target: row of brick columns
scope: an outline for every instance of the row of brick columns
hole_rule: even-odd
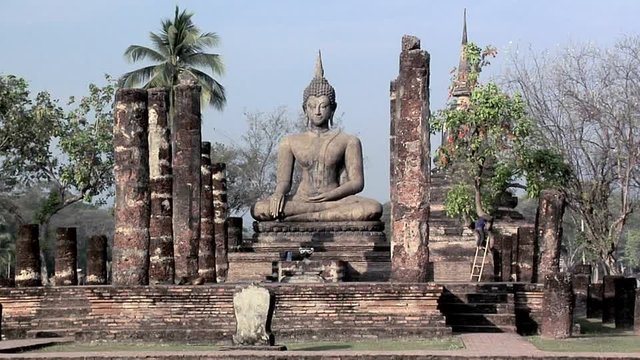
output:
[[[174,88],[174,123],[170,125],[169,107],[170,95],[168,89],[120,89],[116,95],[116,109],[114,129],[116,196],[115,211],[116,223],[113,254],[113,283],[119,285],[135,285],[185,283],[197,279],[204,283],[225,282],[228,262],[225,164],[211,164],[211,143],[201,141],[200,88],[194,85],[179,85]]]
[[[39,239],[39,228],[37,224],[27,224],[20,227],[16,241],[16,255],[15,284],[19,287],[42,286]],[[56,229],[56,252],[54,284],[65,286],[78,284],[77,263],[77,229],[73,227],[62,227]],[[95,235],[90,238],[87,244],[87,262],[86,285],[102,285],[107,283],[107,237],[103,235]]]

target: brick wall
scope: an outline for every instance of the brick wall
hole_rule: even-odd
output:
[[[136,286],[128,287],[94,286],[55,288],[0,288],[0,303],[3,307],[2,331],[7,338],[17,338],[35,335],[36,331],[53,330],[64,330],[68,333],[76,333],[79,340],[146,341],[174,341],[198,343],[228,343],[235,332],[235,323],[232,300],[237,285],[216,285],[212,286]],[[445,326],[444,318],[437,309],[437,302],[443,287],[429,284],[351,283],[330,284],[265,284],[274,294],[275,309],[271,328],[277,340],[336,339],[370,337],[388,338],[420,336],[427,337],[449,335],[451,330]]]

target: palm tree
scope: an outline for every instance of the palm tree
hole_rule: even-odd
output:
[[[181,79],[188,78],[193,79],[202,89],[202,104],[208,104],[219,110],[223,108],[226,102],[225,91],[223,86],[205,71],[210,70],[212,75],[222,75],[225,67],[219,54],[204,53],[205,48],[218,46],[219,38],[216,33],[201,33],[198,27],[193,24],[192,19],[193,13],[188,13],[184,9],[181,13],[176,5],[174,19],[163,19],[161,33],[150,32],[150,38],[153,44],[152,48],[139,45],[132,45],[127,48],[124,54],[128,61],[135,63],[147,59],[151,60],[157,64],[140,68],[124,74],[120,80],[120,87],[132,87],[142,85],[143,88],[162,87],[172,87],[180,83]]]

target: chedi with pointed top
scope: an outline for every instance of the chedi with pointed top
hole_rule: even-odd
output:
[[[251,209],[252,217],[259,221],[281,220],[288,221],[363,221],[378,220],[382,213],[382,205],[375,200],[357,196],[364,186],[364,177],[361,141],[356,137],[331,128],[333,118],[336,108],[335,90],[324,77],[321,56],[319,52],[314,77],[303,93],[303,108],[307,121],[307,132],[285,136],[280,144],[278,152],[277,181],[274,193],[267,199],[258,201]],[[302,169],[302,180],[296,192],[291,194],[293,168],[297,165]],[[346,175],[344,182],[340,182],[343,171]]]

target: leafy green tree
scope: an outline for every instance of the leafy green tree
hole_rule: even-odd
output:
[[[452,107],[438,112],[434,117],[432,130],[446,131],[447,136],[436,154],[436,164],[439,168],[459,173],[460,182],[452,188],[447,195],[445,206],[449,216],[462,216],[468,224],[471,218],[479,216],[489,218],[493,216],[505,193],[514,188],[525,189],[529,196],[536,196],[542,188],[558,185],[569,173],[560,156],[544,147],[538,140],[535,124],[526,115],[525,104],[519,95],[509,95],[494,83],[478,84],[478,76],[483,66],[487,64],[485,56],[493,51],[489,49],[483,53],[480,48],[472,43],[468,43],[465,48],[470,70],[469,78],[473,85],[469,101],[460,106]]]
[[[226,102],[224,87],[206,71],[210,70],[212,75],[222,75],[224,71],[224,66],[220,55],[204,52],[207,48],[217,46],[219,42],[218,34],[210,32],[202,33],[192,20],[193,14],[185,11],[180,12],[176,5],[174,19],[163,19],[160,33],[150,32],[152,47],[147,47],[139,45],[132,45],[127,48],[124,55],[131,63],[149,59],[157,64],[143,67],[124,74],[120,80],[121,86],[126,87],[141,86],[145,88],[160,87],[172,87],[180,83],[181,78],[192,79],[202,88],[202,104],[209,104],[217,109],[222,109]]]
[[[35,221],[41,225],[41,238],[46,246],[49,233],[48,228],[51,217],[70,205],[84,201],[103,205],[113,191],[114,177],[113,172],[114,156],[112,142],[113,115],[112,109],[115,87],[107,76],[108,84],[102,87],[93,84],[89,85],[89,94],[78,101],[71,97],[67,105],[72,109],[66,112],[44,91],[31,99],[26,81],[13,76],[2,76],[0,80],[0,91],[12,100],[2,102],[0,110],[0,163],[5,185],[1,190],[5,196],[0,198],[0,203],[5,210],[13,210],[14,215],[18,215],[15,205],[7,195],[13,195],[30,187],[45,185],[44,190],[46,195],[32,218],[22,218],[27,221]]]

